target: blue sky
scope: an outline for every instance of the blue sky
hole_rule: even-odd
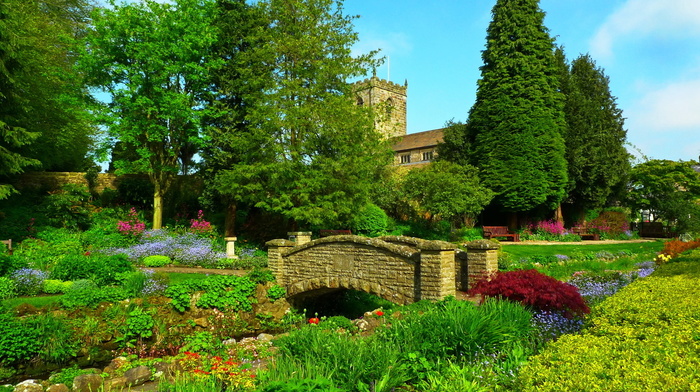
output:
[[[559,44],[563,45],[569,60],[588,52],[610,79],[610,88],[625,116],[628,141],[650,159],[697,160],[700,153],[700,0],[541,0],[540,6],[546,13],[545,24]],[[354,47],[358,53],[380,48],[388,60],[377,72],[378,77],[401,83],[408,80],[408,133],[441,128],[448,119],[465,120],[474,101],[487,28],[495,0],[345,0],[346,14],[361,15],[354,23],[361,41]]]

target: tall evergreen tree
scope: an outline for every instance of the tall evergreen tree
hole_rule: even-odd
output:
[[[349,218],[351,214],[366,203],[371,183],[377,172],[391,158],[387,147],[373,127],[373,121],[367,108],[355,104],[353,88],[348,80],[365,74],[376,62],[371,54],[356,57],[351,54],[351,48],[358,38],[353,30],[352,17],[343,14],[342,1],[328,0],[262,0],[257,2],[268,21],[268,28],[256,30],[259,35],[253,41],[265,43],[239,53],[239,62],[267,70],[264,74],[250,80],[262,94],[255,96],[245,114],[245,127],[230,127],[229,145],[235,145],[239,154],[237,163],[217,176],[217,191],[231,196],[238,202],[247,203],[271,212],[279,213],[301,225],[332,224]]]
[[[539,7],[539,0],[498,0],[492,11],[493,19],[488,27],[486,48],[482,54],[484,64],[481,68],[481,77],[478,83],[476,101],[469,114],[468,145],[473,146],[472,163],[479,168],[484,185],[496,192],[495,202],[502,210],[515,213],[556,208],[566,194],[567,174],[564,143],[562,133],[564,125],[563,96],[558,90],[557,70],[553,50],[553,41],[543,23],[544,13]]]
[[[588,209],[601,208],[610,202],[625,186],[630,168],[630,155],[625,148],[626,134],[622,112],[617,106],[616,99],[611,93],[609,87],[609,80],[602,69],[598,67],[589,55],[582,55],[571,63],[570,68],[564,65],[564,71],[570,69],[570,72],[562,72],[562,91],[566,94],[565,115],[567,126],[565,133],[566,157],[568,165],[569,181],[567,203],[572,204],[578,219]]]

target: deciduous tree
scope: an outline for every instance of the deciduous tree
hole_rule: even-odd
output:
[[[368,108],[356,105],[352,85],[347,81],[366,74],[368,69],[376,64],[372,54],[353,56],[350,48],[358,40],[352,24],[353,17],[343,14],[342,1],[326,0],[264,0],[256,3],[269,22],[267,28],[256,30],[260,35],[252,40],[265,43],[239,53],[239,62],[266,70],[263,74],[250,80],[262,92],[246,110],[244,127],[230,127],[228,142],[238,152],[237,163],[217,176],[217,191],[230,195],[237,201],[254,205],[265,210],[282,214],[300,225],[321,225],[347,221],[355,210],[366,204],[370,186],[378,170],[390,160],[390,150],[373,127],[373,121]]]
[[[90,85],[100,88],[109,94],[111,101],[103,107],[107,121],[110,144],[119,141],[139,155],[136,160],[118,160],[115,164],[118,173],[147,173],[155,187],[153,228],[160,228],[162,224],[162,198],[183,166],[183,160],[190,156],[189,149],[201,145],[201,120],[210,101],[210,72],[218,66],[210,54],[217,35],[212,23],[214,4],[211,0],[179,0],[171,4],[146,0],[141,3],[117,5],[110,1],[111,8],[102,8],[94,15],[93,29],[87,37],[87,50],[82,59],[82,65],[90,77]]]

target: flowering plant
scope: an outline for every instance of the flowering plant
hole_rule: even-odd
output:
[[[145,229],[145,223],[141,221],[138,217],[138,213],[133,206],[128,213],[129,219],[126,221],[118,221],[117,226],[118,231],[123,235],[135,238],[139,238]]]
[[[231,358],[224,359],[219,356],[206,357],[197,353],[186,351],[183,358],[180,362],[184,370],[189,372],[195,379],[202,379],[213,378],[226,386],[225,390],[245,391],[254,389],[256,385],[256,374],[244,365]]]
[[[214,229],[210,222],[204,220],[203,215],[203,211],[199,209],[197,219],[191,219],[190,232],[201,235],[207,235],[212,234]]]

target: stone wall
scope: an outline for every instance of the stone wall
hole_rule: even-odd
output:
[[[88,186],[84,172],[29,172],[16,177],[11,183],[19,190],[46,190],[48,191],[60,189],[64,184],[72,184]],[[149,178],[145,175],[126,175],[118,176],[112,173],[98,173],[96,191],[101,192],[106,188],[116,189],[119,183],[126,178],[136,177]]]
[[[299,246],[289,240],[274,240],[267,243],[269,265],[279,284],[286,288],[288,296],[293,296],[316,290],[345,288],[371,293],[396,303],[405,304],[422,299],[436,300],[455,294],[455,245],[438,241],[427,241],[405,237],[385,237],[374,239],[356,236],[333,236],[315,240]]]

